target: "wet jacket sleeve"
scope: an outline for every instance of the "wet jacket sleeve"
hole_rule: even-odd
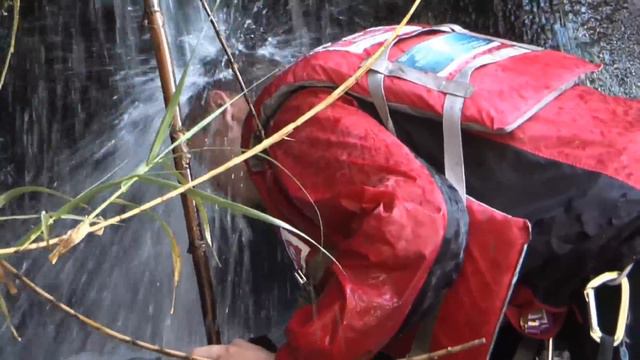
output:
[[[292,359],[368,359],[380,350],[399,329],[428,274],[440,247],[446,224],[446,210],[441,193],[428,171],[409,150],[369,115],[359,110],[352,99],[343,98],[294,131],[290,136],[270,149],[270,155],[291,174],[276,170],[277,185],[301,213],[317,225],[317,215],[309,200],[309,195],[319,209],[325,234],[324,243],[342,267],[334,264],[325,272],[324,286],[314,306],[305,306],[295,312],[287,327],[287,342],[276,354],[277,360]],[[269,132],[273,133],[311,108],[329,94],[327,90],[309,89],[298,93],[286,102],[276,116]],[[304,187],[308,195],[303,192],[297,182]]]

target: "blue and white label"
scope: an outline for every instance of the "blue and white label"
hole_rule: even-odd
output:
[[[464,33],[451,33],[430,39],[413,47],[398,60],[399,63],[421,71],[435,73],[441,76],[445,76],[452,72],[460,63],[476,55],[501,44],[495,41]]]

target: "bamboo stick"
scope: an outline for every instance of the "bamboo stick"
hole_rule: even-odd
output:
[[[192,256],[200,297],[201,307],[206,335],[208,344],[220,344],[220,333],[217,323],[216,300],[209,258],[199,216],[207,216],[207,214],[199,214],[196,204],[187,194],[182,194],[181,198],[189,241],[189,252]],[[168,43],[164,29],[163,19],[160,9],[159,0],[145,0],[145,11],[152,38],[154,45],[157,63],[164,96],[165,105],[168,105],[175,91],[175,77]],[[178,180],[183,184],[191,182],[192,178],[188,149],[186,142],[174,149],[174,164],[176,169],[181,175]],[[170,132],[171,141],[175,142],[180,139],[182,128],[179,108],[175,114]]]

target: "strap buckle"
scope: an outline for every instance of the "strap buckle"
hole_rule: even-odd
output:
[[[587,285],[584,291],[584,295],[589,308],[590,330],[591,337],[599,344],[603,335],[599,327],[595,293],[595,290],[602,285],[613,286],[618,286],[614,283],[618,281],[621,288],[621,295],[620,306],[618,312],[618,319],[614,339],[614,346],[619,345],[624,338],[629,312],[630,290],[629,281],[624,272],[614,271],[602,274],[591,280]]]

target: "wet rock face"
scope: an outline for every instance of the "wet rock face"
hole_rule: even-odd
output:
[[[56,163],[55,156],[83,139],[93,129],[100,128],[103,132],[111,125],[97,120],[118,108],[120,99],[126,96],[125,90],[115,88],[113,77],[123,66],[137,66],[133,52],[115,51],[117,44],[128,40],[122,37],[121,25],[116,29],[116,15],[111,7],[98,5],[91,1],[73,2],[22,1],[20,9],[20,20],[15,49],[4,85],[0,92],[0,189],[28,183],[48,184],[53,181],[52,174],[66,165]],[[5,15],[0,15],[0,66],[4,65],[13,19],[13,6],[9,6]],[[138,26],[142,16],[138,15],[134,20],[121,16],[121,22],[133,27]],[[130,47],[134,47],[139,43],[130,41]]]
[[[3,124],[7,121],[0,120],[0,190],[5,188],[9,184],[14,182],[13,178],[14,172],[12,169],[10,158],[10,147],[9,143],[10,139],[5,129],[6,125]],[[6,54],[9,47],[12,17],[9,13],[9,3],[5,0],[0,0],[0,70],[1,72],[4,65]],[[0,96],[2,96],[1,91]]]
[[[460,0],[460,1],[428,3],[421,9],[420,19],[432,23],[451,22],[458,23],[473,30],[542,46],[559,49],[604,64],[605,68],[597,75],[587,80],[588,84],[610,94],[631,97],[640,97],[640,88],[637,81],[640,70],[640,23],[636,20],[640,14],[640,0],[523,0],[519,1],[505,0]]]

